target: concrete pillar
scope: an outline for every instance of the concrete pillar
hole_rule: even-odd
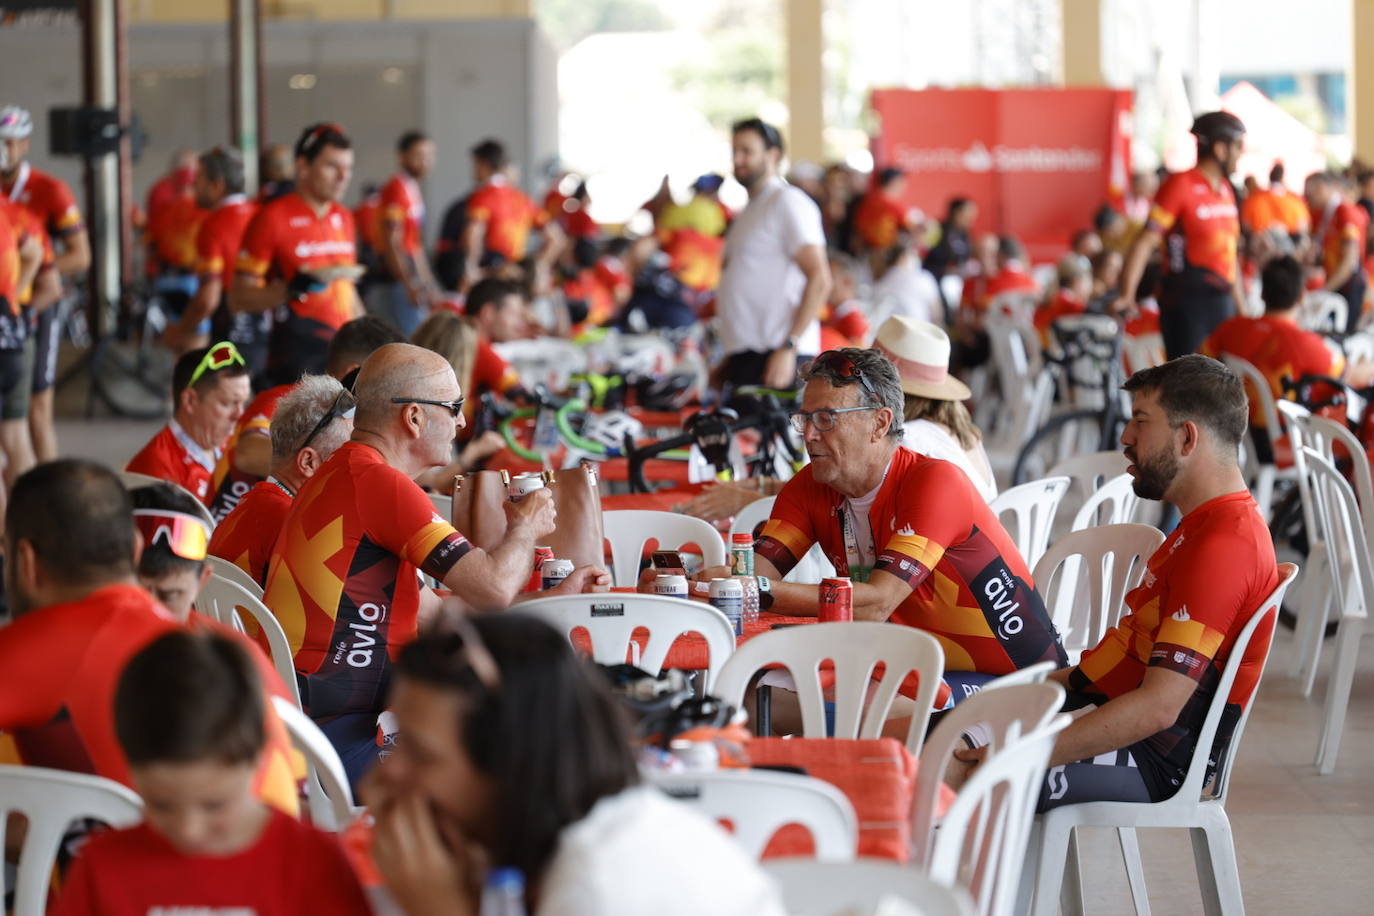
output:
[[[1351,0],[1351,68],[1348,79],[1347,98],[1349,131],[1352,141],[1354,155],[1367,163],[1374,160],[1374,59],[1360,47],[1359,40],[1374,35],[1374,0]]]
[[[1102,0],[1061,0],[1062,28],[1062,65],[1063,83],[1067,86],[1100,86],[1104,83],[1102,63]]]
[[[790,0],[784,4],[786,11],[788,105],[790,116],[787,139],[790,158],[794,161],[805,161],[818,164],[824,161],[824,74],[822,57],[824,45],[822,29],[823,0]]]

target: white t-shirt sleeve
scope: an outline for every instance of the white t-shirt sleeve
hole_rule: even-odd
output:
[[[793,259],[801,249],[808,246],[825,247],[825,236],[819,207],[804,191],[795,187],[786,187],[779,196],[778,206],[784,210],[780,221],[784,249]]]

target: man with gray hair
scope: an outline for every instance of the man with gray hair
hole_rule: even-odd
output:
[[[350,436],[355,406],[353,395],[330,375],[305,375],[277,406],[270,430],[272,461],[270,477],[256,484],[216,528],[209,544],[209,553],[233,563],[265,586],[269,557],[297,491]]]
[[[954,702],[962,699],[992,678],[1044,660],[1065,664],[1065,655],[1026,564],[1012,540],[965,473],[954,465],[901,447],[903,394],[895,366],[877,350],[848,348],[825,352],[803,368],[802,410],[792,416],[812,462],[782,488],[756,546],[756,569],[774,596],[773,611],[806,617],[817,613],[818,587],[780,581],[817,542],[840,575],[852,579],[853,619],[894,622],[924,630],[941,641]],[[901,687],[906,696],[914,694],[914,677]]]

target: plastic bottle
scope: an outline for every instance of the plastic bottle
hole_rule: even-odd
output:
[[[479,916],[526,916],[527,911],[524,903],[525,879],[521,869],[507,867],[494,869],[489,872],[482,896]]]
[[[731,544],[731,564],[734,577],[740,581],[743,588],[743,623],[745,627],[757,622],[760,604],[758,582],[755,576],[753,541],[752,535],[745,533],[732,535]]]

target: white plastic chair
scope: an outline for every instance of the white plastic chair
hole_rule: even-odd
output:
[[[216,526],[215,521],[208,508],[203,502],[188,490],[174,482],[136,472],[120,471],[116,474],[127,491],[157,484],[164,484],[182,493],[195,503],[198,515],[208,526],[212,533]]]
[[[1071,530],[1076,531],[1103,526],[1129,523],[1133,521],[1140,498],[1135,494],[1133,477],[1124,473],[1101,485],[1082,505],[1075,515]]]
[[[287,637],[280,623],[259,597],[253,596],[245,586],[213,574],[195,598],[194,606],[199,612],[241,632],[245,629],[239,616],[239,611],[246,611],[260,627],[268,644],[270,657],[291,698],[299,709],[301,703],[293,656]]]
[[[1051,477],[1061,476],[1070,478],[1069,499],[1086,500],[1107,482],[1125,473],[1129,463],[1121,450],[1103,450],[1074,456],[1061,461],[1051,468],[1046,476]]]
[[[1124,335],[1123,340],[1123,358],[1127,373],[1132,374],[1143,369],[1161,365],[1167,358],[1161,333],[1153,333],[1141,335]]]
[[[1246,382],[1247,395],[1256,397],[1266,424],[1266,432],[1272,454],[1276,457],[1279,453],[1278,443],[1284,432],[1275,404],[1275,399],[1268,381],[1252,363],[1230,354],[1222,354],[1222,360]],[[1280,469],[1275,463],[1263,463],[1254,458],[1253,465],[1255,499],[1262,517],[1267,521],[1270,517],[1274,487],[1278,479],[1292,480],[1296,475],[1296,470],[1292,467]]]
[[[317,828],[333,832],[341,831],[351,822],[358,810],[354,805],[349,783],[343,763],[332,743],[319,728],[299,707],[280,697],[272,697],[275,711],[285,727],[293,743],[305,757],[307,762],[307,797],[311,821]]]
[[[1338,755],[1355,672],[1360,640],[1369,614],[1374,608],[1374,572],[1371,568],[1369,545],[1362,527],[1353,489],[1333,464],[1312,449],[1306,448],[1305,456],[1316,500],[1318,523],[1328,547],[1328,566],[1334,596],[1341,613],[1336,639],[1335,662],[1328,684],[1321,735],[1316,760],[1319,772],[1324,776],[1333,772]]]
[[[727,661],[716,680],[715,695],[739,707],[756,672],[775,662],[786,668],[795,681],[805,737],[827,737],[823,691],[819,680],[823,661],[833,661],[834,737],[870,739],[880,738],[885,720],[906,674],[915,671],[920,676],[905,747],[915,755],[921,749],[930,713],[944,674],[944,653],[938,640],[921,630],[890,623],[854,621],[810,624],[765,632],[741,644]],[[864,711],[872,674],[879,662],[885,669]]]
[[[1071,664],[1076,663],[1082,652],[1097,645],[1109,629],[1119,621],[1124,610],[1124,597],[1142,578],[1148,560],[1164,541],[1164,534],[1152,526],[1137,524],[1116,524],[1070,532],[1052,545],[1036,565],[1032,577],[1058,632]]]
[[[671,647],[678,637],[687,633],[700,633],[706,640],[709,651],[709,667],[705,674],[705,690],[711,691],[724,665],[735,650],[736,639],[732,623],[719,610],[701,602],[665,596],[619,592],[599,594],[555,595],[520,603],[517,610],[542,618],[570,639],[575,630],[585,628],[592,647],[592,657],[598,664],[623,664],[631,651],[632,635],[637,628],[648,630],[648,639],[635,664],[651,674],[658,674]]]
[[[1057,476],[1033,481],[1003,490],[989,505],[1005,526],[1028,568],[1034,567],[1047,548],[1058,507],[1070,485],[1069,477]]]
[[[234,563],[224,558],[208,555],[205,560],[211,568],[212,574],[242,587],[255,597],[261,599],[263,594],[263,586],[259,583],[248,573],[243,570]]]
[[[728,820],[733,827],[734,839],[751,858],[759,859],[772,836],[782,827],[796,822],[812,834],[817,860],[847,862],[854,860],[857,844],[857,818],[848,797],[832,784],[815,778],[789,773],[754,770],[724,769],[715,771],[672,773],[661,771],[648,771],[648,780],[671,797],[693,805],[712,820]]]
[[[4,834],[5,820],[10,813],[22,813],[29,823],[19,855],[14,894],[13,916],[44,916],[51,877],[61,842],[68,827],[74,820],[90,818],[117,828],[133,826],[142,819],[142,801],[132,790],[114,781],[96,776],[37,767],[2,765],[0,769],[0,836]],[[0,870],[0,900],[7,890],[4,871]]]
[[[834,574],[833,564],[827,559],[818,544],[815,544],[783,578],[784,582],[799,584],[819,584],[820,580]],[[750,503],[735,516],[729,532],[731,536],[738,533],[753,533],[756,528],[770,517],[776,497],[768,496]]]
[[[1048,675],[1056,669],[1058,665],[1053,661],[1042,661],[994,679],[985,683],[980,687],[979,691],[1032,684],[1038,684],[1046,682]]]
[[[1300,327],[1310,331],[1343,333],[1347,326],[1348,304],[1344,297],[1337,293],[1324,290],[1314,290],[1306,293],[1299,308],[1298,316]]]
[[[1070,723],[1070,716],[1060,714],[1045,726],[1023,736],[1017,723],[1009,727],[1007,743],[987,757],[958,792],[943,818],[932,845],[927,870],[932,879],[948,886],[967,886],[980,916],[1011,916],[1017,895],[1036,805],[1057,735]],[[1005,695],[1012,691],[1002,690],[988,696]]]
[[[790,916],[836,916],[853,913],[882,913],[881,907],[891,900],[900,900],[922,916],[973,916],[973,901],[963,889],[943,886],[910,866],[884,859],[860,858],[848,863],[824,862],[800,858],[774,858],[760,862],[763,871],[773,879],[781,891],[784,908]]]
[[[1298,568],[1291,564],[1280,564],[1278,586],[1250,616],[1234,643],[1204,720],[1183,783],[1175,795],[1157,803],[1093,802],[1057,807],[1042,815],[1038,847],[1030,852],[1037,868],[1033,914],[1051,916],[1058,912],[1062,901],[1066,913],[1084,912],[1075,848],[1070,844],[1076,827],[1091,826],[1124,828],[1155,827],[1190,828],[1205,911],[1209,914],[1242,914],[1243,902],[1231,828],[1224,808],[1231,772],[1258,689],[1259,675],[1250,702],[1237,719],[1229,744],[1220,758],[1208,797],[1203,796],[1204,780],[1221,718],[1253,634],[1265,618],[1275,617]],[[1142,872],[1128,857],[1128,874],[1135,868],[1131,881],[1137,912],[1148,912]],[[1256,656],[1261,677],[1272,641]]]
[[[725,545],[720,532],[704,520],[678,513],[650,510],[612,510],[603,513],[604,535],[611,545],[612,569],[616,584],[625,587],[636,586],[645,544],[655,538],[662,549],[675,549],[693,542],[701,548],[704,566],[709,567],[725,565],[726,559]]]

